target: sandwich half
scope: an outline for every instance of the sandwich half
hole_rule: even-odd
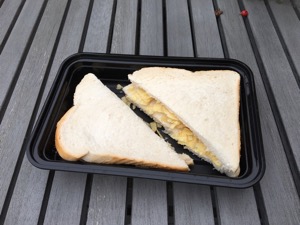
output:
[[[55,136],[55,142],[56,148],[59,154],[63,159],[71,161],[82,160],[87,162],[109,164],[129,164],[137,166],[179,171],[189,171],[188,162],[191,159],[186,155],[178,155],[171,146],[157,135],[121,100],[110,90],[93,74],[86,74],[76,88],[74,96],[74,106],[69,109],[60,120],[57,125]]]
[[[210,163],[219,171],[231,177],[237,177],[240,172],[240,134],[239,115],[240,93],[240,75],[233,71],[228,70],[210,71],[201,71],[193,72],[182,69],[155,67],[150,67],[136,71],[127,77],[133,83],[123,88],[128,99],[156,121],[162,125],[167,133],[180,144],[196,155]]]

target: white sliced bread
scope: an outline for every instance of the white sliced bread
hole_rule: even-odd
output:
[[[130,164],[143,167],[147,167],[181,171],[190,171],[187,163],[173,150],[169,144],[155,134],[133,111],[112,92],[105,86],[92,74],[87,74],[76,88],[74,96],[74,106],[58,121],[55,137],[55,142],[58,153],[63,159],[72,161],[79,160],[83,160],[88,162],[110,164]]]
[[[240,171],[240,134],[239,115],[240,93],[240,75],[233,71],[227,70],[205,71],[192,72],[182,69],[155,67],[141,69],[128,76],[133,85],[141,88],[158,101],[163,104],[166,108],[177,116],[205,145],[209,151],[210,151],[221,161],[222,165],[216,169],[225,174],[231,177],[235,177],[239,175]],[[126,86],[124,90],[126,94]]]

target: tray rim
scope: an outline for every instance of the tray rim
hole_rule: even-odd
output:
[[[61,64],[40,114],[33,131],[25,141],[26,147],[26,154],[31,164],[41,169],[68,171],[87,173],[96,173],[109,175],[133,177],[154,179],[206,185],[227,187],[232,188],[245,188],[253,186],[256,183],[262,178],[265,172],[265,160],[263,148],[260,122],[254,81],[253,75],[251,69],[244,63],[235,59],[213,58],[202,58],[180,57],[147,56],[126,55],[114,54],[90,53],[76,53],[66,58]],[[54,163],[44,160],[38,159],[31,153],[32,138],[37,131],[40,123],[45,112],[45,109],[51,99],[51,95],[53,95],[53,91],[56,87],[58,81],[62,72],[70,67],[74,63],[76,63],[81,60],[86,60],[105,61],[113,63],[131,63],[135,65],[131,60],[135,60],[141,63],[147,63],[152,60],[159,64],[172,63],[176,66],[178,62],[185,64],[189,62],[190,65],[195,62],[200,63],[212,61],[218,65],[231,63],[242,68],[248,72],[250,77],[248,77],[252,90],[253,99],[252,103],[254,112],[250,116],[254,118],[254,125],[257,142],[255,143],[257,157],[255,162],[259,167],[259,171],[255,174],[242,178],[216,177],[190,174],[187,178],[183,175],[178,177],[178,173],[175,174],[171,171],[149,170],[141,168],[126,168],[125,172],[120,170],[116,173],[116,166],[102,165],[99,171],[99,165],[89,164],[87,168],[86,164],[76,164],[76,167],[69,167],[70,162],[62,162],[56,163],[55,167],[48,165]],[[63,83],[63,78],[62,78],[60,85]],[[190,179],[191,176],[197,179],[192,179]],[[205,178],[206,179],[198,179],[200,177]]]

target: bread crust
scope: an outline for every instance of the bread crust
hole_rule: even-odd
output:
[[[126,158],[115,155],[109,154],[111,155],[103,155],[96,157],[95,156],[93,160],[85,160],[85,157],[82,158],[83,161],[94,163],[107,164],[118,164],[133,165],[138,167],[159,169],[176,171],[181,172],[186,172],[190,171],[189,167],[188,166],[186,167],[172,166],[155,162],[148,161],[142,160],[138,160],[134,158]],[[88,157],[88,153],[86,156]]]
[[[71,114],[73,114],[77,107],[78,106],[73,106],[64,114],[62,118],[58,121],[56,130],[55,135],[55,145],[58,152],[61,157],[66,160],[71,161],[76,161],[83,157],[85,154],[74,155],[74,153],[64,147],[62,142],[61,133],[62,128],[64,124],[68,119]],[[86,153],[87,155],[87,152]]]

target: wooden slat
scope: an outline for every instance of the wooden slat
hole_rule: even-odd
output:
[[[300,49],[300,22],[297,16],[295,11],[292,6],[290,0],[281,0],[280,2],[275,0],[270,0],[269,3],[273,13],[279,29],[283,38],[289,53],[296,69],[298,73],[298,76],[300,76],[300,53],[299,55]],[[300,77],[297,78],[300,79]]]
[[[0,9],[0,28],[1,26],[0,35],[0,46],[2,46],[6,34],[9,30],[13,24],[14,18],[15,20],[18,16],[18,13],[22,7],[22,0],[11,0],[13,1],[8,1],[4,2]]]
[[[88,29],[84,47],[84,51],[87,52],[93,52],[104,53],[107,51],[107,47],[111,21],[113,6],[113,1],[109,0],[100,1],[98,0],[99,1],[94,1],[93,8]]]
[[[44,224],[54,225],[53,224],[59,225],[72,224],[79,224],[81,214],[82,204],[83,199],[84,195],[83,194],[86,182],[86,177],[81,174],[77,173],[61,172],[57,171],[54,178],[50,196],[44,222]]]
[[[221,224],[228,225],[241,225],[239,224],[255,225],[260,224],[260,219],[257,210],[255,198],[253,193],[253,189],[237,190],[226,188],[218,188],[217,193],[217,197],[219,205],[219,213]]]
[[[37,2],[33,0],[28,0],[25,4],[21,13],[11,33],[10,37],[7,41],[0,56],[0,69],[1,67],[0,76],[0,108],[2,108],[4,99],[11,83],[16,72],[18,65],[19,64],[32,30],[34,24],[37,19],[39,13],[43,4],[43,1],[39,1]]]
[[[205,0],[191,0],[192,21],[194,29],[194,33],[196,45],[196,56],[201,57],[213,57],[222,58],[223,56],[222,47],[218,27],[216,24],[216,19],[212,2]]]
[[[19,155],[22,144],[22,141],[27,128],[25,124],[23,125],[21,120],[9,120],[10,116],[14,115],[19,114],[20,117],[22,112],[14,111],[18,108],[11,106],[10,109],[10,115],[8,113],[3,121],[2,121],[0,129],[0,194],[0,210],[2,209],[4,200],[13,174],[17,159]],[[15,68],[19,62],[17,49],[23,49],[23,45],[26,40],[26,36],[28,38],[29,33],[23,30],[23,35],[18,37],[24,37],[24,40],[22,39],[18,41],[16,36],[12,37],[7,44],[5,49],[0,57],[0,99],[1,97],[0,103],[2,101],[7,90],[7,84],[11,81],[11,77],[16,68]],[[24,6],[24,12],[20,19],[24,17],[26,13],[31,13],[34,15],[27,19],[30,20],[36,19],[36,12],[32,12],[32,8],[39,12],[41,4],[37,3],[34,1],[28,1],[28,4]],[[27,26],[20,21],[16,26],[16,28],[23,29],[19,26]],[[16,50],[15,54],[8,52],[7,48],[11,48],[12,51]],[[15,31],[15,36],[18,32],[20,31]],[[37,4],[37,8],[33,7]]]
[[[269,220],[270,224],[297,224],[297,209],[299,209],[299,199],[292,197],[297,195],[291,174],[288,165],[280,138],[264,86],[249,39],[243,20],[237,12],[239,12],[239,8],[235,0],[224,1],[218,1],[219,7],[225,11],[221,18],[227,45],[230,57],[241,60],[250,66],[254,74],[258,101],[261,125],[266,161],[266,172],[260,184],[262,190],[264,203],[267,211],[267,215],[262,215],[263,217],[267,216]],[[253,16],[253,10],[246,7],[249,11],[249,17]],[[228,211],[225,212],[228,216]],[[248,212],[244,217],[248,215]]]
[[[176,225],[185,224],[214,224],[213,206],[212,205],[210,189],[206,187],[198,185],[189,185],[178,183],[174,183],[174,211],[175,223]]]
[[[134,54],[135,52],[136,31],[137,15],[137,8],[138,4],[137,0],[123,0],[117,2],[117,7],[116,11],[114,27],[112,45],[111,49],[111,53]]]
[[[166,194],[166,182],[148,180],[142,179],[134,179],[133,183],[133,187],[132,212],[132,217],[131,221],[132,225],[136,225],[143,224],[147,225],[156,224],[167,225],[168,217],[167,192]]]
[[[300,144],[300,122],[299,118],[300,106],[300,100],[299,89],[292,71],[277,35],[273,26],[272,27],[272,22],[268,15],[266,8],[263,2],[257,0],[251,1],[245,1],[245,6],[251,13],[248,18],[256,40],[261,57],[263,61],[264,65],[278,108],[279,109],[284,126],[286,132],[299,170],[300,166],[300,152],[298,151]]]
[[[187,1],[177,0],[166,0],[166,6],[167,38],[167,45],[168,47],[167,52],[169,56],[186,56],[193,57],[194,55],[193,50],[193,46],[191,30]]]
[[[68,172],[55,172],[54,178],[47,208],[47,212],[45,216],[45,224],[79,224],[84,193],[87,175]],[[57,50],[50,72],[44,94],[47,95],[49,89],[60,65],[65,58],[74,53],[78,52],[85,21],[87,14],[89,2],[85,1],[75,0],[70,2],[71,3],[64,27],[58,46]]]
[[[23,225],[26,224],[37,224],[40,212],[45,190],[48,176],[49,172],[45,170],[41,170],[36,168],[30,164],[26,157],[24,158],[20,172],[18,178],[14,191],[5,220],[5,224]]]
[[[127,182],[125,177],[118,177],[118,178],[111,176],[94,175],[93,181],[90,198],[88,214],[87,223],[89,225],[95,224],[100,225],[120,225],[124,224],[125,219],[125,215],[126,187]]]
[[[50,56],[59,28],[66,4],[67,0],[62,1],[56,0],[51,2],[47,5],[33,42],[33,46],[29,51],[27,59],[24,64],[24,66],[19,78],[15,91],[12,96],[7,112],[4,117],[3,123],[1,128],[12,138],[4,139],[4,142],[12,141],[8,149],[20,149],[22,145],[37,97],[46,68],[45,66],[49,61]],[[24,224],[24,220],[31,224],[36,224],[38,219],[42,201],[48,176],[48,172],[34,168],[28,161],[26,157],[23,161],[21,168],[8,211],[6,218],[7,224]],[[11,156],[6,160],[11,164],[16,161],[17,156]]]
[[[0,10],[0,28],[1,26],[0,33],[0,47],[1,45],[2,47],[4,38],[10,27],[15,16],[19,16],[16,14],[22,2],[22,0],[13,0],[9,1],[5,1],[1,7]]]
[[[162,56],[164,53],[164,45],[163,40],[164,42],[163,29],[163,17],[162,0],[143,0],[141,7],[141,17],[140,40],[140,55],[158,55]]]

